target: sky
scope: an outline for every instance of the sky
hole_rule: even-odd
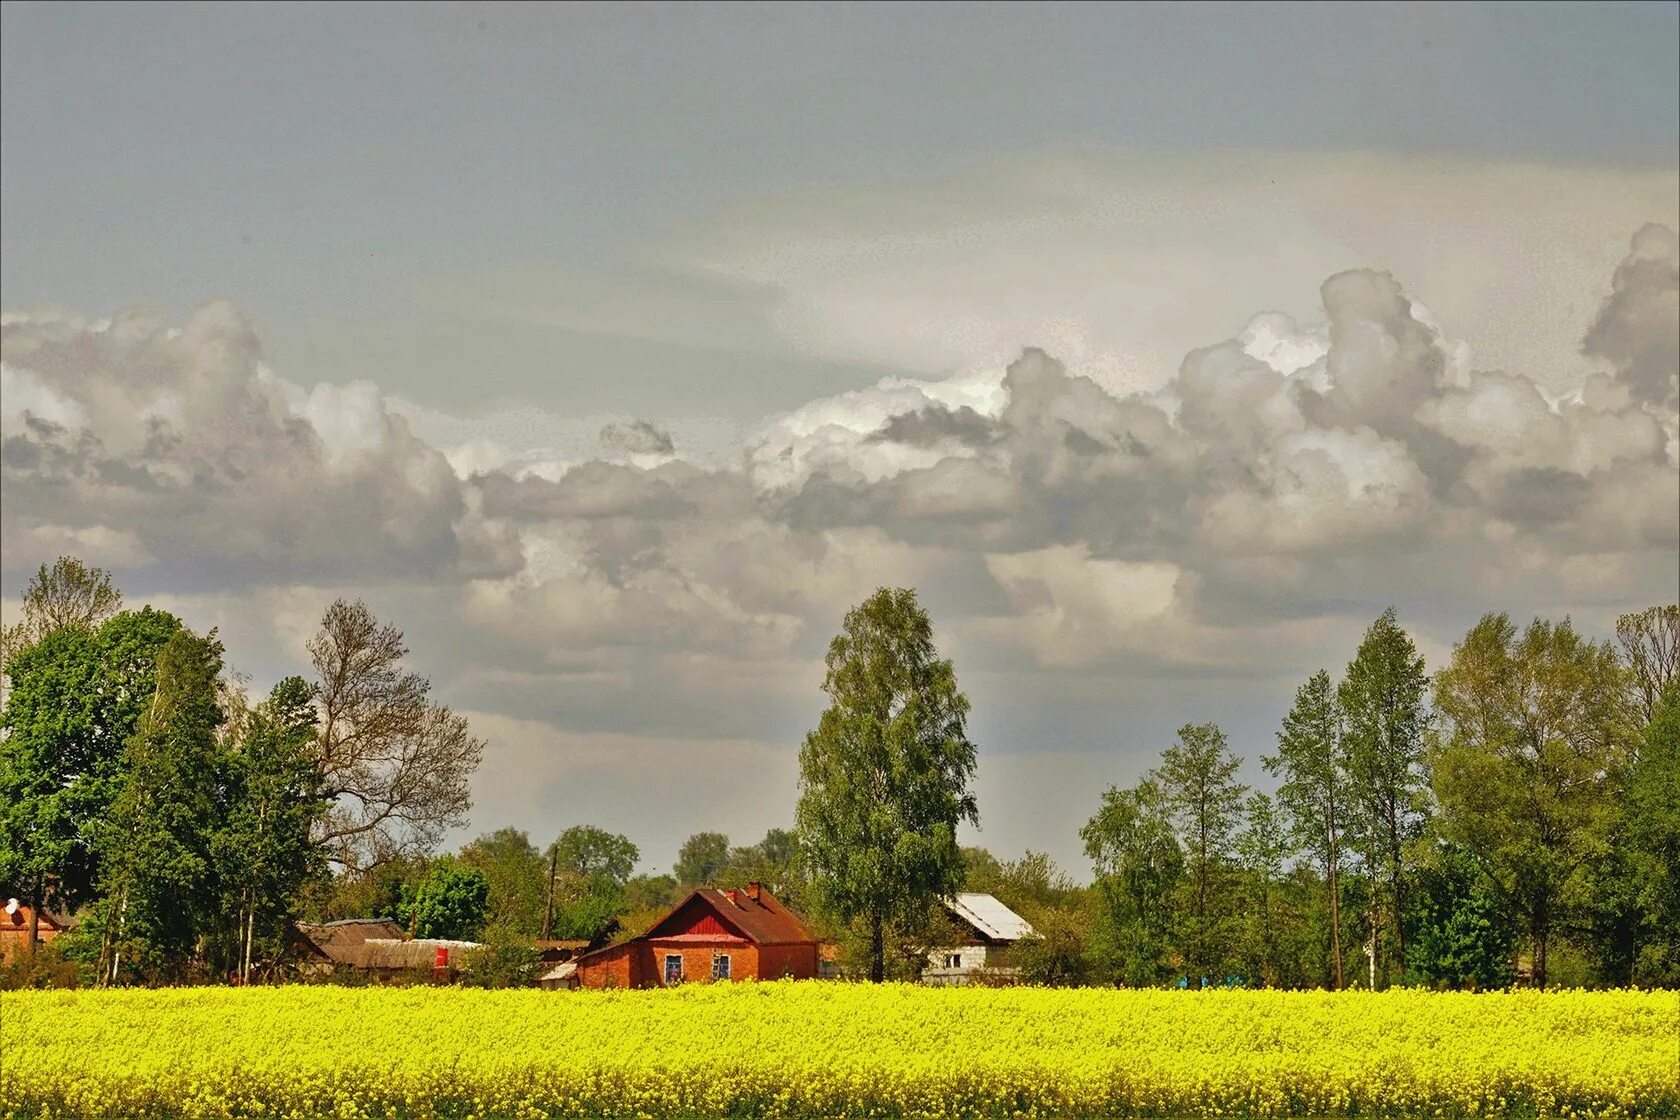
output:
[[[65,551],[112,569],[130,604],[153,602],[220,634],[254,690],[306,666],[305,643],[333,597],[360,597],[408,633],[412,663],[489,743],[466,836],[512,824],[542,843],[571,823],[605,824],[641,844],[644,868],[668,868],[683,837],[706,828],[747,843],[792,820],[799,742],[822,710],[822,654],[846,610],[880,584],[916,586],[973,706],[983,844],[1006,856],[1039,849],[1084,875],[1078,832],[1108,785],[1136,782],[1183,723],[1218,721],[1254,785],[1295,687],[1317,668],[1343,668],[1369,621],[1392,604],[1434,668],[1483,610],[1571,618],[1601,637],[1621,611],[1675,599],[1680,582],[1679,305],[1680,5],[1500,5],[84,6],[7,3],[0,18],[0,592],[9,618],[34,566]]]

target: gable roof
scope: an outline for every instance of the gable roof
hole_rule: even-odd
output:
[[[1035,935],[1031,925],[992,895],[981,893],[960,893],[943,902],[947,910],[987,940],[1009,942]]]
[[[697,888],[633,941],[644,941],[661,937],[661,929],[693,902],[697,900],[714,913],[721,922],[748,940],[760,944],[815,943],[815,937],[800,918],[766,890],[760,888],[757,899],[752,898],[748,889]]]

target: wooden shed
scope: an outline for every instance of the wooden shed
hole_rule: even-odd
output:
[[[818,973],[818,943],[804,922],[756,881],[741,889],[698,888],[640,937],[579,956],[566,978],[568,985],[586,988],[634,988],[744,979],[815,978]]]

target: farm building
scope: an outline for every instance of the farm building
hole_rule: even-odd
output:
[[[476,942],[440,939],[409,939],[401,926],[389,918],[360,918],[317,924],[298,924],[297,948],[301,961],[300,970],[306,974],[320,974],[340,967],[387,976],[423,969],[458,966],[462,952],[478,947]]]
[[[958,943],[930,950],[922,976],[924,983],[943,985],[961,985],[970,982],[979,970],[997,976],[1010,976],[1015,972],[1007,963],[1005,953],[1016,941],[1035,934],[1030,924],[990,894],[960,893],[943,903],[961,935]]]
[[[801,919],[755,881],[740,889],[699,888],[639,937],[585,954],[568,963],[571,969],[544,986],[599,988],[632,988],[742,979],[815,978],[818,973],[818,941]]]
[[[8,898],[0,916],[0,962],[27,951],[30,934],[31,908],[16,898]],[[43,907],[39,915],[37,935],[41,944],[45,944],[74,926],[74,921],[62,914]]]

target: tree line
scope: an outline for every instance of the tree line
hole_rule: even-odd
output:
[[[231,976],[244,980],[286,957],[292,921],[335,883],[359,881],[383,866],[430,853],[446,830],[466,823],[470,779],[484,748],[461,717],[430,700],[427,680],[402,668],[403,636],[359,602],[334,601],[307,648],[313,677],[289,676],[255,702],[227,666],[217,633],[196,634],[170,613],[150,607],[126,611],[108,573],[66,557],[39,569],[24,593],[22,619],[4,631],[4,705],[0,717],[0,887],[30,905],[29,949],[34,951],[42,909],[75,914],[78,924],[67,951],[101,983],[164,982]]]
[[[221,643],[152,608],[125,612],[107,574],[66,558],[39,572],[26,593],[23,621],[5,632],[6,693],[0,743],[0,885],[35,906],[77,910],[79,925],[66,950],[101,984],[285,977],[294,921],[388,916],[412,934],[526,947],[539,938],[599,943],[639,934],[693,887],[761,881],[838,943],[850,974],[875,980],[918,977],[929,950],[957,936],[939,901],[962,889],[991,892],[1031,921],[1037,934],[1013,950],[1021,980],[1045,984],[1502,987],[1511,983],[1680,986],[1680,605],[1623,615],[1613,643],[1588,640],[1567,619],[1518,625],[1499,613],[1481,618],[1433,675],[1392,609],[1374,621],[1340,673],[1312,673],[1259,760],[1275,789],[1251,790],[1226,735],[1212,723],[1186,724],[1139,782],[1107,789],[1080,834],[1092,873],[1080,882],[1038,852],[1007,861],[957,840],[962,824],[979,824],[968,702],[913,590],[883,588],[848,613],[826,656],[827,707],[803,744],[793,822],[741,847],[718,831],[691,835],[664,874],[638,872],[643,853],[626,834],[575,824],[539,848],[525,831],[506,826],[439,855],[442,835],[466,821],[469,781],[484,748],[460,717],[430,700],[427,681],[403,669],[404,638],[360,603],[333,602],[308,650],[313,675],[286,679],[256,703],[224,666]]]

